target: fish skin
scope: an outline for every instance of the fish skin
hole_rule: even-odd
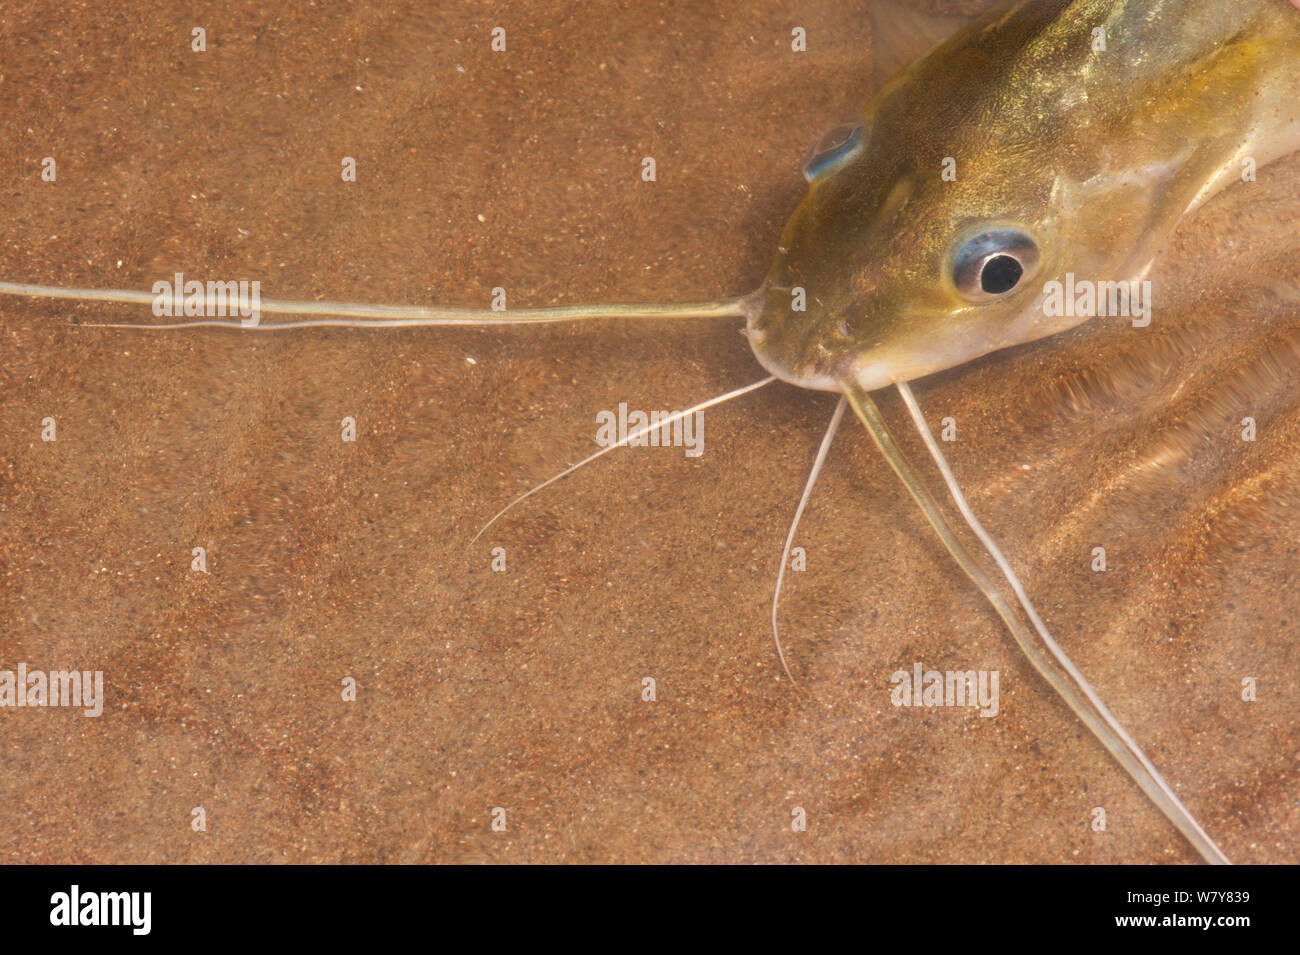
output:
[[[1075,315],[1047,316],[1044,285],[1069,273],[1096,282],[1141,279],[1178,223],[1240,176],[1247,156],[1261,167],[1300,148],[1300,18],[1277,0],[1011,0],[997,6],[924,56],[880,89],[864,113],[862,143],[854,157],[815,178],[788,225],[746,331],[756,356],[769,373],[802,387],[838,392],[845,378],[870,391],[963,364],[990,352],[1057,334],[1088,319]],[[1021,229],[1037,241],[1041,261],[1011,292],[991,302],[972,304],[958,293],[950,275],[951,257],[967,236],[993,228]],[[939,173],[945,156],[956,159],[956,181],[945,182]],[[791,311],[792,288],[805,289],[806,312]],[[1106,51],[1092,49],[1096,28],[1105,29]]]

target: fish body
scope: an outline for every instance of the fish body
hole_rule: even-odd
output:
[[[1300,14],[1285,0],[1016,0],[994,8],[908,67],[875,95],[854,140],[812,177],[807,195],[786,227],[776,258],[748,320],[747,333],[757,358],[774,375],[799,386],[839,392],[845,380],[870,391],[962,364],[990,352],[1055,334],[1087,320],[1089,314],[1049,307],[1050,282],[1134,282],[1145,276],[1159,250],[1182,219],[1243,174],[1300,149]],[[1010,269],[1013,287],[971,285],[1001,264]]]

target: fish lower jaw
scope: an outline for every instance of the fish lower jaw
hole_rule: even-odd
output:
[[[838,393],[842,392],[843,387],[839,379],[827,374],[795,374],[786,369],[780,369],[766,365],[763,366],[773,375],[780,380],[803,389]]]
[[[857,385],[866,392],[874,391],[889,387],[901,380],[906,380],[908,376],[896,374],[892,368],[876,363],[857,368],[853,376]]]
[[[803,389],[839,393],[844,392],[844,381],[850,381],[863,390],[874,391],[892,386],[899,381],[904,381],[920,375],[912,375],[885,362],[869,362],[856,365],[848,362],[841,362],[838,368],[816,370],[807,368],[800,370],[755,350],[755,354],[763,368],[779,380]]]
[[[783,354],[781,350],[764,347],[764,337],[750,333],[749,340],[756,359],[769,374],[782,381],[803,389],[839,393],[843,392],[846,380],[869,392],[889,387],[900,381],[908,381],[948,366],[941,363],[935,368],[929,364],[885,359],[881,357],[866,357],[847,350],[818,361]]]
[[[842,387],[838,379],[832,375],[820,372],[806,370],[800,371],[755,347],[753,352],[760,365],[771,375],[779,380],[803,389],[836,392],[842,391]]]

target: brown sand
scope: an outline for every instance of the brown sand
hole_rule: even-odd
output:
[[[800,694],[782,677],[766,619],[781,541],[834,399],[779,386],[708,414],[703,458],[657,449],[620,452],[531,501],[467,551],[473,531],[509,498],[591,451],[597,410],[681,407],[761,376],[733,322],[539,329],[139,334],[72,328],[66,322],[148,318],[140,309],[0,300],[0,428],[5,438],[0,505],[0,667],[103,669],[108,707],[99,720],[62,710],[0,710],[0,860],[48,862],[803,861],[1191,862],[1191,849],[1020,659],[996,618],[950,563],[859,428],[847,421],[801,532],[810,572],[790,578],[782,618]],[[267,297],[480,304],[501,284],[514,304],[701,298],[755,287],[804,185],[797,172],[805,147],[859,106],[872,87],[867,1],[788,4],[512,3],[506,16],[481,3],[147,5],[106,11],[17,0],[0,10],[3,218],[0,278],[56,284],[147,288],[160,276],[260,278]],[[1138,352],[1122,325],[1099,326],[985,360],[917,387],[931,420],[958,419],[952,464],[1065,647],[1234,861],[1300,862],[1297,768],[1300,588],[1296,588],[1300,322],[1262,288],[1296,268],[1300,161],[1287,162],[1219,198],[1187,225],[1157,269],[1166,317]],[[914,664],[1001,671],[1001,714],[890,706],[889,675]],[[807,27],[811,52],[789,53],[791,26]],[[489,53],[488,30],[507,26],[509,53]],[[508,573],[488,572],[488,548],[507,548]],[[208,548],[209,574],[188,570],[193,546]],[[1259,419],[1259,441],[1238,440],[1243,414]],[[57,157],[58,183],[40,182],[39,159]],[[207,27],[209,52],[188,51],[193,26]],[[340,182],[342,156],[358,158],[359,182]],[[638,180],[643,155],[657,158],[658,183]],[[338,440],[344,415],[360,423],[355,445]],[[1244,676],[1259,679],[1259,702],[1239,700]],[[1088,569],[1096,545],[1109,553],[1106,575]],[[58,419],[58,441],[38,439],[44,416]],[[1089,831],[1094,806],[1106,807],[1108,832]],[[808,832],[791,831],[791,808],[807,809]],[[339,698],[345,676],[360,683],[357,703]],[[657,680],[657,702],[640,701],[642,678]],[[507,808],[507,832],[488,828],[496,806]],[[189,828],[196,806],[207,810],[207,832]]]

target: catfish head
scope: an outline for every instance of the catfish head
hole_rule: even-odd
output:
[[[959,365],[994,351],[1056,334],[1089,318],[1073,309],[1049,308],[1048,284],[1072,275],[1091,282],[1137,282],[1179,220],[1238,175],[1237,159],[1254,154],[1264,161],[1300,147],[1300,19],[1287,4],[1214,0],[1015,0],[964,27],[882,87],[859,122],[831,133],[805,164],[810,189],[784,231],[777,257],[752,308],[746,331],[758,360],[771,374],[802,387],[840,392],[845,381],[869,391]]]

